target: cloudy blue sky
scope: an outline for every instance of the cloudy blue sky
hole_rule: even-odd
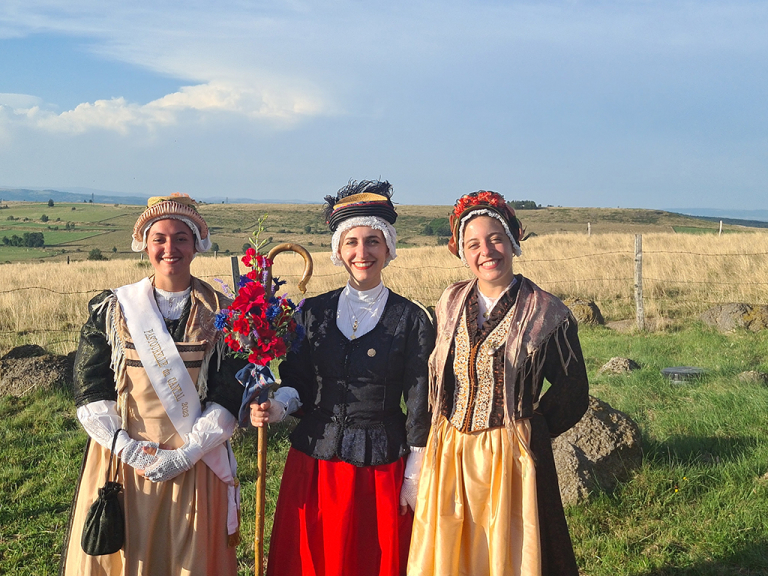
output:
[[[663,208],[684,207],[766,209],[768,192],[768,3],[759,1],[500,1],[224,0],[212,1],[4,0],[0,3],[0,187],[85,187],[122,193],[151,195],[179,190],[198,196],[319,200],[351,179],[382,178],[393,182],[397,202],[412,204],[450,204],[460,194],[482,188],[547,205]]]

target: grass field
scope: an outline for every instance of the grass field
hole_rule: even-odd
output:
[[[768,574],[768,515],[764,512],[768,497],[768,436],[768,387],[738,382],[737,373],[750,369],[768,371],[768,333],[737,333],[725,336],[694,325],[676,331],[641,335],[622,335],[603,328],[582,328],[580,334],[590,376],[592,393],[633,417],[641,427],[645,462],[633,478],[611,493],[596,493],[590,502],[569,508],[567,514],[579,565],[583,573],[592,576],[718,576],[727,575],[754,576]],[[45,576],[55,574],[85,437],[75,417],[71,396],[66,390],[20,398],[0,398],[0,511],[0,574]],[[252,574],[253,497],[255,438],[247,434],[235,443],[243,491],[244,543],[238,549],[241,576]],[[269,519],[272,515],[287,445],[285,425],[271,428],[267,498]],[[710,371],[704,379],[686,385],[672,384],[661,377],[659,369],[674,365],[697,365]],[[595,376],[598,367],[615,355],[629,356],[643,367],[629,376]]]
[[[768,436],[768,386],[740,382],[736,375],[743,370],[768,371],[768,334],[739,332],[723,336],[697,325],[696,315],[711,305],[731,301],[768,304],[768,232],[733,234],[675,234],[671,227],[686,224],[665,213],[601,211],[602,221],[587,209],[551,209],[523,215],[529,230],[549,230],[526,241],[514,268],[559,297],[574,296],[596,300],[608,320],[634,318],[634,231],[642,231],[646,316],[656,319],[657,332],[620,334],[604,328],[581,327],[580,333],[594,395],[632,416],[641,426],[645,459],[641,471],[611,494],[596,494],[589,503],[569,508],[568,515],[580,568],[590,576],[768,575]],[[21,398],[0,397],[0,568],[0,574],[54,575],[85,437],[75,417],[71,394],[61,390]],[[100,290],[137,281],[152,269],[135,257],[104,262],[76,261],[89,242],[109,240],[100,248],[109,256],[135,218],[138,207],[86,206],[94,210],[88,225],[111,231],[68,248],[74,261],[18,262],[0,266],[0,355],[18,344],[35,343],[62,354],[75,348],[88,300]],[[469,277],[467,269],[441,245],[398,249],[399,258],[384,270],[385,283],[393,290],[431,306],[449,283]],[[272,240],[297,239],[315,251],[316,265],[308,295],[321,293],[344,284],[346,272],[329,264],[327,242],[313,205],[279,209],[269,205]],[[255,442],[247,433],[236,444],[244,496],[244,543],[239,550],[241,575],[252,573],[252,518]],[[259,210],[235,215],[227,205],[204,206],[216,237],[230,238],[231,250],[239,252],[249,226],[255,224]],[[285,425],[271,429],[268,489],[268,519],[272,513],[288,443]],[[193,261],[193,273],[212,283],[230,278],[230,259],[205,255]],[[672,385],[659,375],[662,367],[692,364],[709,370],[705,379],[686,385]],[[293,298],[302,266],[300,257],[285,253],[277,258],[273,272],[289,281],[286,288]],[[612,356],[629,356],[643,367],[629,376],[595,376],[597,369]],[[435,217],[434,207],[411,207],[397,223],[415,234],[407,240],[418,242],[417,232]],[[10,250],[28,251],[25,260],[40,258],[29,249],[0,248],[0,262]],[[585,234],[586,222],[592,223],[593,236]],[[435,236],[423,236],[424,243],[436,243]]]
[[[134,222],[142,210],[140,206],[118,204],[62,203],[49,208],[46,203],[9,202],[0,205],[0,237],[40,230],[45,234],[46,251],[32,256],[21,251],[0,258],[1,263],[44,258],[57,261],[85,259],[91,249],[97,248],[111,257],[131,257],[130,235]],[[262,215],[268,214],[264,238],[272,238],[273,243],[288,242],[300,243],[313,252],[327,250],[330,244],[330,238],[320,204],[283,205],[279,204],[207,204],[199,208],[210,226],[212,241],[217,243],[221,252],[239,253]],[[717,233],[719,223],[656,210],[589,208],[569,208],[551,207],[534,210],[520,210],[518,214],[527,231],[538,236],[564,233],[586,235],[589,227],[594,235],[620,233]],[[436,246],[440,236],[425,234],[425,227],[438,219],[447,220],[451,207],[398,205],[399,216],[397,222],[399,245],[410,247]],[[724,230],[750,230],[739,226],[725,225]],[[62,230],[69,221],[76,227],[72,232]],[[40,220],[44,213],[48,218],[47,223]]]

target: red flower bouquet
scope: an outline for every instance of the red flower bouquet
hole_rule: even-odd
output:
[[[241,425],[246,426],[248,422],[248,405],[254,400],[260,403],[266,401],[269,390],[276,382],[269,368],[270,361],[281,359],[287,352],[298,349],[304,337],[305,330],[294,318],[300,312],[303,300],[296,306],[286,295],[278,296],[277,291],[284,282],[275,277],[267,286],[272,262],[259,251],[267,243],[258,241],[264,217],[250,240],[252,245],[241,259],[242,263],[251,269],[245,274],[240,276],[238,293],[229,307],[221,310],[216,316],[215,325],[224,335],[224,341],[237,357],[247,359],[250,363],[237,373],[236,377],[245,386],[239,417]]]
[[[289,351],[298,348],[304,336],[303,327],[296,322],[295,317],[300,310],[303,301],[297,306],[285,295],[279,297],[276,293],[282,282],[277,278],[273,279],[272,286],[265,286],[271,261],[258,251],[259,245],[254,241],[255,247],[249,247],[241,261],[252,270],[240,277],[238,294],[230,306],[216,314],[216,327],[224,333],[226,343],[237,357],[247,358],[250,363],[266,367],[272,360],[280,359]]]

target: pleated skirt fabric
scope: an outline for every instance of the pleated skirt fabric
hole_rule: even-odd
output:
[[[413,517],[410,511],[404,516],[399,515],[399,496],[404,474],[404,458],[387,465],[359,467],[337,460],[318,460],[291,448],[286,462],[277,504],[268,557],[267,576],[404,576]]]
[[[407,571],[408,576],[541,576],[541,551],[537,499],[535,466],[527,447],[530,436],[530,424],[527,420],[516,422],[517,432],[502,427],[471,433],[461,433],[444,418],[431,431],[421,476]]]

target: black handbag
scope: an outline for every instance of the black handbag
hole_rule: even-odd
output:
[[[122,484],[117,482],[117,465],[115,469],[114,478],[110,481],[110,471],[119,429],[114,435],[110,455],[104,486],[98,490],[98,496],[95,502],[91,505],[85,520],[81,541],[81,547],[86,554],[95,556],[115,553],[123,547],[125,534],[125,525],[123,511],[117,496],[122,489]]]

